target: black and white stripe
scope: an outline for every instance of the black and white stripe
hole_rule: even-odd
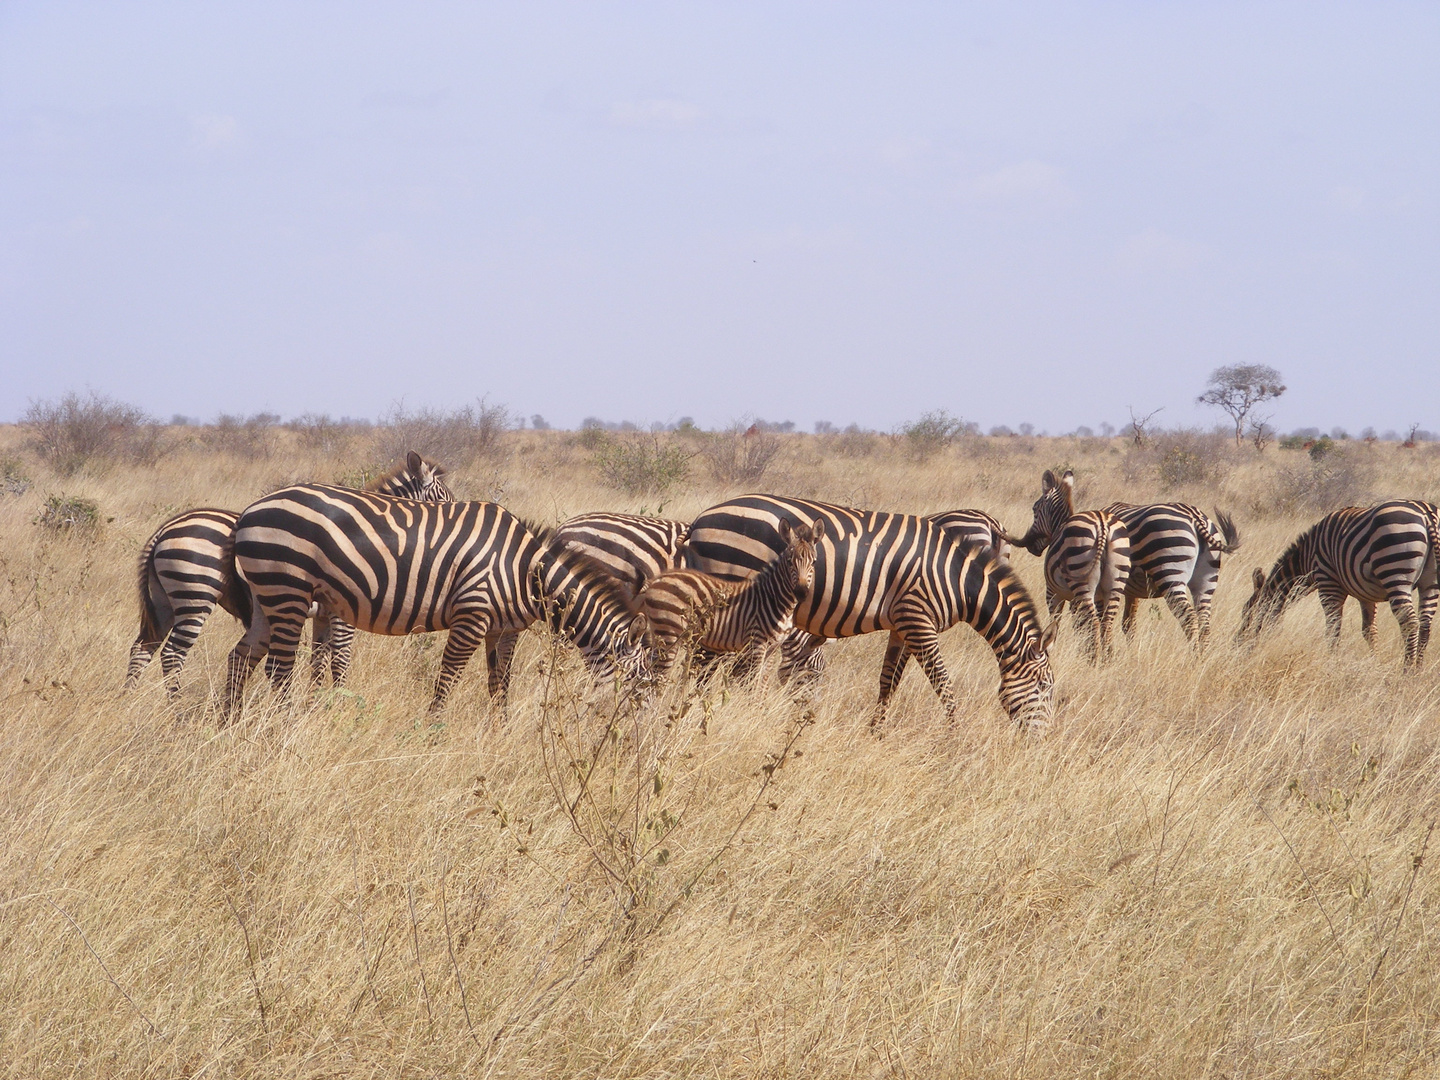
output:
[[[232,579],[234,529],[239,513],[225,509],[199,508],[174,517],[161,526],[142,548],[139,560],[140,629],[131,648],[125,686],[134,688],[157,649],[161,652],[163,679],[171,696],[179,692],[178,676],[193,645],[216,605],[248,624],[250,617],[249,592]],[[445,469],[410,451],[404,464],[374,480],[366,490],[430,501],[452,501],[453,495],[443,479]],[[318,675],[329,658],[338,684],[348,668],[353,629],[316,619],[314,663]]]
[[[1245,604],[1237,640],[1253,640],[1268,625],[1277,621],[1290,602],[1318,590],[1331,645],[1338,644],[1345,600],[1354,596],[1361,604],[1363,638],[1373,646],[1375,609],[1379,602],[1388,602],[1404,636],[1406,667],[1422,663],[1440,593],[1440,518],[1434,503],[1397,499],[1367,508],[1351,507],[1332,512],[1300,535],[1278,558],[1268,577],[1258,567],[1254,572],[1254,591]],[[1418,614],[1413,594],[1418,590],[1421,599]]]
[[[682,644],[701,647],[711,653],[741,653],[740,667],[749,671],[758,668],[769,651],[793,625],[794,606],[807,595],[813,583],[816,545],[824,529],[824,519],[793,527],[783,518],[779,523],[779,536],[786,543],[778,558],[746,582],[729,581],[702,571],[687,569],[668,570],[652,579],[636,597],[636,608],[645,621],[646,640],[653,652],[652,670],[657,677],[669,670]]]
[[[594,559],[616,577],[638,592],[649,581],[667,570],[679,568],[682,564],[681,550],[690,530],[687,523],[667,519],[620,513],[593,513],[573,517],[561,524],[554,533],[557,541]]]
[[[1075,627],[1082,636],[1082,648],[1093,663],[1109,657],[1113,624],[1120,610],[1131,570],[1130,541],[1123,522],[1115,515],[1103,510],[1076,512],[1073,505],[1074,475],[1069,469],[1059,479],[1048,469],[1042,476],[1042,494],[1033,507],[1033,521],[1028,533],[1014,542],[1037,556],[1043,552],[1048,611],[1054,619],[1069,602]]]
[[[1232,553],[1240,547],[1239,533],[1230,517],[1217,511],[1218,524],[1195,505],[1180,503],[1140,505],[1117,502],[1101,509],[1119,518],[1129,533],[1132,567],[1126,587],[1121,627],[1127,635],[1133,632],[1136,614],[1140,600],[1163,598],[1181,625],[1187,639],[1203,652],[1209,638],[1211,606],[1220,571],[1222,554]]]
[[[239,705],[247,676],[261,657],[273,653],[272,680],[287,686],[303,621],[313,606],[366,632],[390,635],[449,630],[431,707],[438,710],[474,651],[484,642],[491,665],[490,690],[503,702],[515,635],[543,617],[577,643],[597,677],[613,673],[617,661],[628,676],[643,674],[643,656],[627,633],[633,620],[624,587],[590,559],[559,546],[496,503],[431,503],[319,485],[297,485],[271,494],[243,511],[236,528],[235,565],[252,596],[253,611],[248,630],[231,654],[227,692],[227,716]]]
[[[882,667],[878,707],[873,723],[878,724],[912,654],[917,658],[952,721],[957,708],[953,689],[939,650],[938,634],[961,621],[972,625],[995,650],[1001,673],[1000,700],[1011,717],[1023,726],[1042,729],[1053,714],[1053,684],[1047,652],[1051,632],[1042,628],[1037,610],[1016,574],[987,548],[960,543],[939,525],[918,516],[867,511],[800,499],[750,494],[709,509],[694,520],[685,552],[688,566],[735,580],[748,580],[774,561],[783,549],[779,526],[782,520],[797,525],[823,519],[824,534],[817,546],[813,588],[794,610],[794,626],[818,639],[848,637],[884,629],[891,635]]]

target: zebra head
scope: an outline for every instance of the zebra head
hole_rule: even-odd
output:
[[[1022,537],[1005,536],[1009,542],[1024,548],[1034,555],[1041,555],[1064,524],[1074,513],[1073,504],[1074,472],[1068,469],[1058,481],[1052,470],[1046,470],[1042,476],[1042,495],[1033,505],[1033,519],[1029,531]]]
[[[811,525],[801,524],[793,527],[783,518],[779,525],[779,536],[787,544],[781,555],[781,566],[782,580],[797,600],[804,600],[813,586],[816,546],[824,534],[824,518],[816,518]]]
[[[454,494],[442,478],[447,472],[442,465],[426,461],[418,452],[412,450],[407,453],[405,464],[374,480],[366,489],[383,494],[429,502],[454,502]]]
[[[1273,588],[1267,588],[1267,577],[1263,570],[1257,567],[1253,572],[1253,591],[1243,604],[1241,624],[1235,636],[1237,644],[1254,644],[1267,620],[1278,612],[1279,605]]]
[[[1058,623],[1053,620],[1037,638],[1033,632],[1026,636],[1026,642],[1019,652],[1002,661],[1000,695],[1001,702],[1007,713],[1022,731],[1034,734],[1045,734],[1054,715],[1054,681],[1049,659],[1049,649],[1055,638]]]

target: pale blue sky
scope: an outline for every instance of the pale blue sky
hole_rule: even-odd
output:
[[[366,4],[0,2],[0,419],[15,419],[31,400],[91,386],[165,415],[268,410],[376,416],[397,402],[445,407],[483,395],[567,427],[584,417],[721,424],[743,414],[888,428],[935,407],[978,421],[1065,430],[1163,406],[1168,424],[1211,421],[1192,401],[1217,364],[1261,361],[1281,368],[1291,389],[1274,410],[1279,426],[1440,426],[1440,8],[1433,4]]]

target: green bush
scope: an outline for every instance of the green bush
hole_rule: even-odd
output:
[[[56,531],[93,531],[101,522],[98,504],[94,501],[80,497],[53,494],[48,496],[34,522],[42,527]]]
[[[977,426],[952,415],[943,409],[926,412],[917,420],[902,427],[901,431],[911,455],[917,460],[925,461],[962,436],[979,432]]]
[[[669,444],[657,434],[617,436],[602,432],[603,438],[594,439],[593,460],[603,480],[610,485],[632,495],[649,494],[663,496],[684,481],[689,475],[690,454],[680,447]]]
[[[28,491],[32,485],[30,478],[19,461],[14,458],[7,457],[0,460],[0,493],[12,495],[22,495]]]

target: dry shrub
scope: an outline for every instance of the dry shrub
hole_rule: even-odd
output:
[[[758,424],[746,425],[742,420],[731,425],[727,430],[710,434],[703,445],[701,452],[708,463],[713,476],[720,483],[730,485],[756,485],[761,480],[781,448],[781,440],[774,432],[762,429]]]
[[[645,435],[630,433],[617,436],[602,431],[603,438],[594,440],[593,461],[606,484],[632,495],[649,494],[665,496],[689,477],[691,453],[656,433]]]
[[[880,437],[877,433],[861,428],[858,424],[852,423],[835,436],[825,436],[829,444],[839,456],[849,459],[855,459],[869,457],[877,451],[881,443]]]
[[[901,431],[911,457],[920,462],[926,461],[945,448],[964,436],[978,434],[978,426],[951,415],[944,409],[926,412],[917,420],[901,427]]]
[[[498,456],[504,447],[503,437],[513,424],[508,408],[481,398],[473,405],[467,405],[452,411],[424,408],[411,412],[397,405],[375,430],[375,455],[386,462],[400,460],[411,449],[431,460],[443,462],[449,469],[469,465],[480,459]]]
[[[32,485],[31,479],[20,461],[12,457],[6,457],[0,460],[0,493],[17,496],[25,494]]]
[[[349,450],[360,437],[369,434],[372,427],[370,423],[349,418],[333,419],[327,414],[306,413],[288,423],[286,427],[297,434],[299,445],[304,449],[325,454],[333,454]]]
[[[71,475],[91,459],[153,465],[162,454],[161,425],[140,408],[92,391],[85,398],[71,391],[57,402],[45,401],[31,403],[21,422],[32,431],[32,447],[60,475]]]
[[[278,447],[279,434],[276,428],[280,418],[277,414],[263,412],[244,417],[221,413],[214,423],[201,428],[200,443],[213,452],[232,455],[247,460],[268,459]]]
[[[1365,447],[1351,447],[1333,443],[1319,455],[1311,452],[1307,458],[1280,465],[1270,482],[1268,497],[1255,502],[1253,509],[1257,514],[1284,514],[1302,512],[1326,513],[1345,506],[1367,504],[1373,501],[1374,468]]]
[[[1218,433],[1186,428],[1159,432],[1147,438],[1143,445],[1132,445],[1124,458],[1123,469],[1126,480],[1132,483],[1149,481],[1158,482],[1163,490],[1170,491],[1185,487],[1217,487],[1225,481],[1233,466],[1233,453],[1226,437]]]

